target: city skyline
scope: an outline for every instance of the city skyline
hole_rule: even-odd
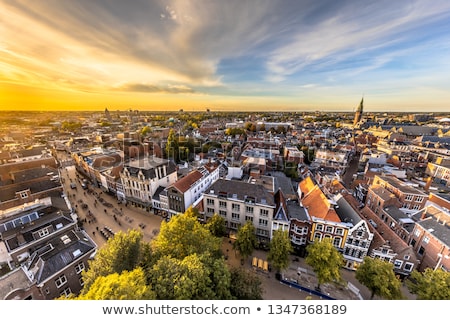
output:
[[[448,110],[450,75],[449,55],[450,51],[450,3],[443,1],[379,1],[368,4],[356,1],[137,1],[130,2],[112,1],[14,1],[0,0],[0,110],[113,110],[138,109],[145,110],[230,111],[354,111],[364,95],[364,108],[369,112],[397,111],[425,112],[444,112]]]

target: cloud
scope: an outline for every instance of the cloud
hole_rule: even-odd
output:
[[[164,93],[177,94],[184,93],[182,94],[191,93],[196,93],[193,89],[185,85],[175,85],[159,86],[150,84],[136,83],[127,83],[114,88],[115,90],[124,91],[138,92],[149,93]]]
[[[0,4],[0,57],[1,77],[10,83],[28,82],[34,86],[51,87],[97,92],[110,90],[172,94],[205,92],[228,96],[245,91],[250,93],[275,92],[280,96],[294,88],[315,84],[319,88],[331,83],[353,85],[356,79],[368,86],[383,78],[392,78],[394,83],[413,70],[417,76],[406,79],[416,81],[431,70],[437,80],[448,80],[448,68],[450,1],[377,1],[370,4],[349,0],[338,1],[330,0],[245,0],[210,1],[160,0],[127,2],[110,0],[46,1],[4,0]]]
[[[401,51],[406,52],[404,46],[409,46],[415,48],[423,44],[413,40],[421,34],[413,32],[417,29],[449,16],[449,4],[443,3],[431,7],[420,1],[387,3],[381,1],[370,5],[345,1],[335,12],[329,11],[321,15],[320,19],[310,18],[313,20],[311,29],[304,25],[299,26],[300,32],[291,33],[291,39],[281,46],[269,53],[266,65],[268,73],[267,77],[268,81],[282,81],[292,75],[306,71],[325,71],[331,68],[340,68],[342,62],[347,62],[348,68],[353,68],[351,61],[355,58],[364,57],[366,65],[363,67],[367,70],[379,68],[392,60],[389,59],[381,59],[376,55],[383,50],[396,50],[395,45],[402,46]],[[433,32],[422,27],[421,32]],[[394,56],[396,52],[390,52],[390,56]],[[385,58],[389,55],[383,53]]]

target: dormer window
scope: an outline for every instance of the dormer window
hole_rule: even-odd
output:
[[[25,199],[28,198],[28,192],[26,191],[23,191],[19,192],[19,195],[21,199]]]

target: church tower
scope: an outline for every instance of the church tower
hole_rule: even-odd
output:
[[[111,116],[109,111],[106,107],[105,109],[105,113],[104,111],[106,119],[109,121],[111,121]]]
[[[363,108],[363,98],[362,98],[360,103],[355,113],[355,115],[353,123],[353,127],[356,127],[360,122],[362,118]]]

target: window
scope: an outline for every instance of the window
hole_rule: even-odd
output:
[[[264,226],[267,227],[268,223],[268,221],[264,219],[259,219],[259,224],[260,226]]]
[[[421,232],[420,231],[419,229],[416,229],[414,233],[415,236],[418,237],[419,237]]]
[[[420,247],[418,251],[418,254],[422,256],[424,254],[425,250],[425,248],[421,246]]]
[[[326,226],[326,232],[328,233],[332,233],[333,231],[333,227],[329,226]]]
[[[323,231],[323,225],[321,224],[317,224],[316,226],[316,230],[321,231]]]
[[[60,292],[60,296],[64,296],[67,297],[71,294],[71,290],[70,287],[67,287],[67,288]]]
[[[24,192],[20,192],[20,197],[23,199],[27,198],[28,196],[27,192],[25,190]]]
[[[236,213],[232,213],[232,220],[239,220],[240,218],[240,214]]]
[[[336,228],[336,234],[339,235],[343,235],[344,233],[343,229],[341,228]]]
[[[222,208],[226,208],[227,207],[227,203],[224,201],[219,201],[219,207]]]
[[[219,212],[220,216],[224,217],[225,219],[227,215],[227,212],[223,210],[219,210]]]
[[[394,264],[395,268],[400,269],[403,263],[401,260],[396,259],[394,262]]]
[[[260,216],[263,217],[268,217],[269,211],[266,209],[260,209]]]
[[[240,211],[240,205],[238,204],[233,203],[232,206],[232,210],[235,211]]]
[[[404,270],[411,271],[413,270],[414,264],[407,262],[406,262],[404,266]]]
[[[230,228],[233,229],[238,229],[239,225],[238,223],[231,222],[230,224]]]
[[[405,198],[406,201],[412,201],[414,196],[411,194],[407,194]]]
[[[55,279],[55,283],[57,288],[59,288],[65,284],[66,282],[67,284],[67,279],[65,275],[61,275],[61,276]]]
[[[210,214],[214,214],[214,208],[207,208],[207,213]]]
[[[83,262],[81,262],[75,266],[75,270],[77,274],[80,274],[85,268],[85,266]]]
[[[248,206],[246,206],[246,213],[253,214],[254,210],[254,207]]]
[[[419,210],[420,209],[420,205],[419,204],[415,204],[413,207],[414,210]]]
[[[209,205],[214,206],[215,202],[214,199],[207,198],[207,205]]]
[[[333,240],[333,245],[336,247],[340,247],[342,242],[342,238],[340,237],[335,237]]]
[[[41,237],[43,237],[49,234],[49,230],[47,229],[42,229],[38,231],[38,235]]]
[[[428,244],[430,239],[428,236],[425,236],[423,239],[423,243]]]
[[[416,196],[415,201],[417,202],[421,202],[419,203],[423,202],[424,198],[423,196]]]
[[[261,236],[265,236],[265,237],[269,236],[269,232],[268,230],[260,229],[258,227],[257,232],[257,234]]]
[[[363,231],[362,230],[358,230],[356,233],[357,238],[358,237],[362,237],[363,235]]]
[[[245,219],[246,221],[250,221],[253,222],[253,217],[251,216],[246,216]]]
[[[409,255],[405,255],[404,258],[404,260],[409,260],[410,258],[410,256]]]

